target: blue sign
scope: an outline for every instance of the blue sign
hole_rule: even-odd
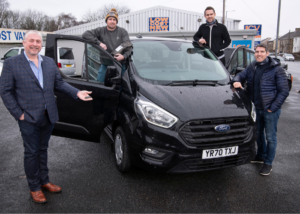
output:
[[[169,31],[169,17],[150,17],[149,20],[149,32],[156,31]]]
[[[261,38],[262,29],[262,25],[244,25],[244,29],[253,29],[257,30],[257,34],[256,34],[255,38]]]
[[[236,48],[240,46],[245,46],[250,49],[252,49],[252,40],[233,40],[232,43],[232,47]]]
[[[24,37],[26,31],[21,30],[17,30],[11,29],[0,28],[0,43],[21,43],[23,41]]]

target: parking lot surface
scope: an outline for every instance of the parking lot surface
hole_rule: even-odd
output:
[[[52,136],[49,143],[49,155],[50,181],[63,187],[62,193],[56,194],[44,193],[48,200],[47,204],[36,204],[31,201],[23,166],[23,145],[17,122],[13,118],[8,112],[0,98],[0,212],[7,213],[47,212],[55,213],[70,212],[74,213],[81,212],[170,212],[174,213],[189,212],[270,212],[274,213],[281,212],[300,212],[300,145],[299,141],[300,137],[300,94],[295,91],[300,89],[300,62],[288,62],[289,71],[294,77],[293,86],[289,96],[283,106],[278,127],[278,143],[276,156],[273,166],[273,170],[270,176],[259,176],[260,164],[248,164],[232,168],[191,174],[160,174],[136,169],[126,174],[119,173],[115,166],[113,153],[111,151],[111,143],[106,134],[102,134],[100,143],[86,140]]]

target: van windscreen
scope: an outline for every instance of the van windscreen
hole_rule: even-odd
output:
[[[59,51],[60,59],[65,59],[67,60],[74,59],[74,54],[73,56],[72,48],[59,48]]]
[[[190,42],[181,41],[137,40],[133,40],[133,53],[132,58],[139,76],[155,84],[165,84],[174,81],[200,80],[207,81],[215,81],[224,82],[228,81],[229,77],[228,73],[212,52],[208,48],[195,46]]]

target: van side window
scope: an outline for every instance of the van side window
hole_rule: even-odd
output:
[[[98,73],[99,70],[101,66],[100,55],[100,51],[91,45],[89,44],[87,44],[87,58],[88,78],[91,81],[97,81]]]
[[[255,57],[253,53],[250,53],[250,59],[252,63],[255,59]]]
[[[249,66],[251,62],[250,52],[248,51],[246,52],[247,56],[247,62],[246,66]]]
[[[235,53],[231,61],[228,71],[229,71],[231,75],[235,75],[237,67],[238,67],[237,64],[238,58],[237,57],[237,53]]]
[[[243,53],[243,49],[239,49],[241,50],[238,50],[238,67],[244,67],[244,62]]]
[[[89,44],[85,42],[73,40],[61,39],[57,39],[57,48],[56,53],[57,61],[57,65],[60,71],[71,78],[75,78],[79,80],[90,82],[96,82],[94,83],[104,84],[105,74],[106,74],[107,66],[115,66],[114,60],[110,58],[109,54],[102,50],[96,45]]]
[[[4,59],[6,59],[10,57],[18,55],[19,50],[17,49],[13,49],[11,50],[4,55]]]
[[[108,66],[114,66],[114,62],[104,53],[100,50],[89,44],[86,44],[87,65],[88,75],[88,81],[90,82],[94,82],[103,84],[104,82],[106,71]]]
[[[61,47],[60,49],[59,47],[59,55],[60,59],[64,59],[69,60],[67,59],[74,60],[74,56],[73,53],[72,48]]]

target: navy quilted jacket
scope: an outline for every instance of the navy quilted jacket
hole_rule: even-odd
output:
[[[260,81],[261,87],[261,97],[264,110],[267,111],[268,109],[274,112],[281,108],[281,104],[282,105],[289,94],[289,89],[285,71],[281,68],[279,63],[272,58],[268,57],[270,61],[270,66],[264,70],[262,77]],[[256,61],[254,61],[243,71],[234,77],[232,82],[242,82],[247,81],[247,91],[250,95],[253,102],[253,90],[254,82],[253,82],[255,71],[255,67]]]

